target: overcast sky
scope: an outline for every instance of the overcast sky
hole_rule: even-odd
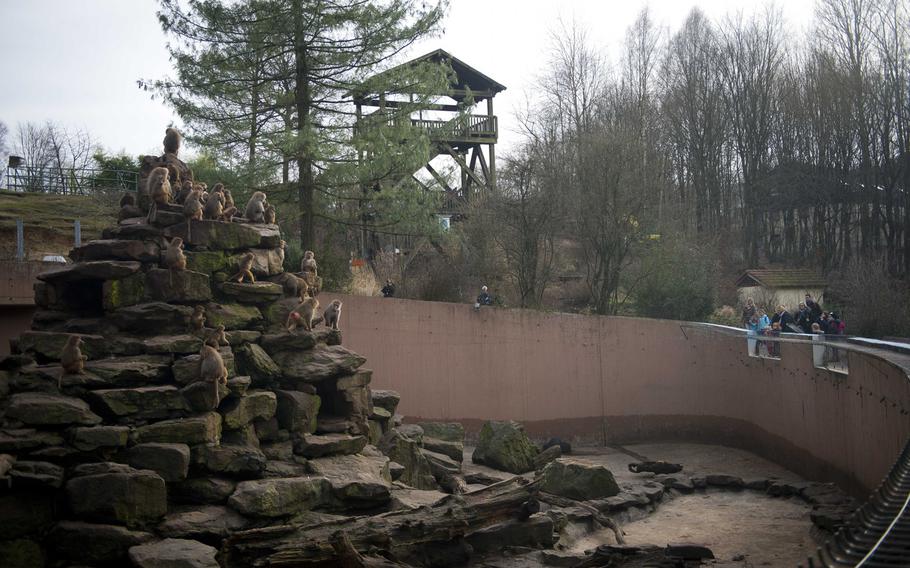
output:
[[[156,17],[157,0],[0,0],[4,25],[0,40],[4,69],[0,85],[0,121],[7,123],[12,136],[19,122],[52,120],[65,126],[87,130],[107,151],[133,154],[160,153],[164,129],[171,122],[180,123],[171,110],[136,87],[139,78],[160,78],[171,73],[164,38]],[[423,42],[408,53],[408,59],[441,47],[506,86],[508,90],[495,97],[495,107],[503,134],[499,147],[502,152],[515,141],[513,111],[520,106],[546,61],[548,34],[560,20],[579,23],[587,29],[592,42],[610,56],[618,54],[627,28],[647,4],[657,22],[671,31],[678,29],[693,6],[699,6],[713,21],[741,10],[746,16],[762,9],[766,2],[754,0],[653,0],[649,2],[634,0],[451,0],[443,35]],[[814,3],[810,0],[794,0],[779,4],[792,31],[799,34],[810,22]]]

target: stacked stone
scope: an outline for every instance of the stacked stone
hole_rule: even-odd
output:
[[[76,565],[124,566],[129,558],[135,566],[173,565],[173,556],[191,558],[194,566],[216,566],[214,551],[228,534],[244,527],[286,522],[313,509],[331,511],[370,510],[390,502],[390,460],[373,446],[392,430],[394,413],[373,405],[364,358],[341,346],[341,332],[324,329],[288,333],[283,325],[298,299],[282,297],[283,253],[278,226],[214,221],[186,221],[162,208],[154,226],[130,217],[70,254],[75,263],[41,276],[36,288],[37,311],[32,329],[15,341],[15,354],[0,361],[0,555],[4,566]],[[224,326],[229,344],[219,347],[230,377],[216,399],[213,383],[199,381],[199,352],[204,339],[216,326]],[[86,360],[83,374],[65,374],[59,362],[63,346],[71,335],[80,335]],[[168,240],[177,235],[185,240],[187,271],[159,268]],[[228,282],[242,254],[253,253],[256,284]],[[206,330],[192,332],[188,319],[197,305],[205,306]]]

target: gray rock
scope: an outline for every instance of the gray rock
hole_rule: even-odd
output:
[[[180,507],[169,513],[157,528],[160,535],[169,538],[186,538],[215,540],[227,537],[230,533],[244,528],[248,521],[229,507],[209,505],[196,507]]]
[[[33,429],[0,429],[0,452],[15,452],[51,446],[58,446],[64,443],[63,438],[58,434],[54,432],[40,431]]]
[[[185,444],[153,443],[137,444],[125,452],[123,458],[132,468],[151,470],[156,472],[167,482],[181,481],[187,477],[190,460],[190,448]]]
[[[169,485],[170,496],[176,501],[182,503],[207,504],[224,504],[236,488],[236,481],[215,477],[202,477],[189,479]]]
[[[543,513],[538,513],[530,516],[526,521],[511,520],[485,527],[472,533],[466,539],[476,553],[481,554],[485,552],[501,551],[505,547],[551,548],[555,543],[553,521],[549,516]]]
[[[280,428],[293,432],[312,433],[316,431],[318,412],[322,401],[319,396],[295,390],[293,391],[277,390],[277,409],[276,414]]]
[[[368,386],[371,382],[372,372],[371,370],[361,369],[354,374],[340,377],[336,379],[336,390],[349,390]]]
[[[488,421],[483,426],[480,433],[478,443],[472,456],[472,462],[516,474],[528,472],[534,470],[534,459],[538,452],[536,448],[530,441],[519,423],[512,421]]]
[[[88,404],[77,398],[41,393],[20,393],[12,396],[6,412],[6,417],[30,425],[50,426],[71,424],[80,425],[91,425],[98,424],[103,420],[90,410]]]
[[[252,225],[244,223],[227,223],[210,220],[194,220],[189,222],[189,228],[187,223],[178,224],[167,228],[164,233],[168,238],[181,237],[187,245],[191,245],[194,248],[204,247],[209,250],[237,250],[258,247],[262,239],[261,232]]]
[[[116,326],[122,330],[139,334],[158,334],[181,333],[186,330],[188,318],[194,310],[187,306],[179,306],[162,302],[150,302],[117,309],[109,316],[110,321]]]
[[[272,518],[290,516],[320,506],[328,500],[331,487],[327,479],[320,476],[307,477],[277,478],[254,480],[240,482],[228,501],[229,506],[247,516]]]
[[[145,352],[152,354],[191,354],[199,352],[203,343],[202,338],[193,335],[185,334],[177,335],[164,335],[156,336],[143,340],[142,344]]]
[[[237,302],[249,304],[265,304],[276,300],[282,297],[283,293],[282,287],[275,283],[263,281],[251,283],[225,282],[219,285],[219,291],[225,296]]]
[[[105,239],[103,240],[92,240],[79,247],[74,248],[70,253],[70,258],[77,262],[82,262],[98,260],[116,260],[146,262],[158,262],[160,255],[160,248],[154,241]]]
[[[614,496],[618,494],[620,490],[611,471],[605,467],[591,465],[566,458],[561,458],[549,463],[543,470],[541,481],[541,490],[546,492],[576,500],[588,500]]]
[[[352,436],[345,434],[330,434],[320,435],[302,434],[294,444],[294,453],[309,458],[316,458],[333,455],[346,455],[359,453],[368,444],[365,436]]]
[[[292,441],[288,440],[281,442],[263,443],[260,448],[264,455],[270,460],[276,460],[289,461],[293,459],[294,453],[294,446]]]
[[[425,438],[432,438],[443,441],[456,442],[463,444],[465,435],[464,428],[460,423],[454,422],[421,422],[417,424],[423,429]],[[375,390],[373,395],[374,401],[374,405],[381,406],[376,403]]]
[[[31,487],[45,487],[58,488],[62,487],[64,475],[64,468],[48,462],[19,460],[12,464],[12,469],[8,472],[16,489]]]
[[[147,355],[136,357],[124,357],[86,362],[86,370],[99,378],[102,383],[101,388],[124,387],[140,387],[163,382],[170,378],[171,357]],[[97,385],[92,388],[99,388]],[[66,379],[63,384],[67,384]]]
[[[189,409],[194,412],[204,412],[212,410],[218,407],[219,403],[227,397],[231,392],[228,385],[217,383],[217,396],[215,390],[216,386],[213,382],[207,381],[197,380],[180,389],[180,393]]]
[[[212,303],[207,303],[206,308],[207,326],[216,327],[222,324],[227,331],[238,330],[253,330],[263,323],[263,318],[262,314],[258,308],[254,306],[247,306],[235,303],[224,303],[220,304]]]
[[[311,349],[316,345],[316,339],[313,333],[291,333],[283,332],[275,334],[264,334],[261,339],[261,344],[264,350],[271,354],[281,351],[303,351]]]
[[[554,445],[545,449],[534,458],[534,466],[535,470],[540,470],[550,462],[562,456],[562,451],[560,445]]]
[[[165,482],[158,474],[145,470],[133,470],[126,473],[105,473],[94,475],[86,475],[70,479],[66,484],[66,494],[70,509],[76,517],[102,522],[119,523],[131,527],[154,521],[163,516],[167,510],[167,498]]]
[[[189,540],[168,538],[159,542],[139,545],[129,549],[128,554],[133,565],[138,568],[220,568],[215,558],[217,552],[215,548],[194,540]]]
[[[383,436],[378,447],[380,451],[393,461],[404,467],[404,471],[398,480],[417,489],[439,489],[429,463],[421,450],[419,442],[397,430],[392,430]]]
[[[112,448],[125,447],[128,443],[130,428],[126,426],[95,426],[93,427],[77,427],[72,430],[72,442],[73,446],[82,451],[92,451],[101,448]]]
[[[221,409],[224,419],[224,427],[230,429],[236,429],[250,424],[253,420],[260,419],[266,420],[274,416],[277,408],[277,399],[275,393],[268,391],[249,391],[244,397],[234,398],[225,402]]]
[[[299,463],[290,460],[284,461],[271,460],[267,462],[266,467],[262,475],[263,478],[286,478],[302,476],[306,476],[312,473],[305,464]],[[295,458],[304,462],[301,458]]]
[[[216,443],[220,442],[222,420],[220,414],[211,412],[200,416],[163,421],[138,428],[136,432],[137,442],[153,442],[197,444]]]
[[[89,280],[114,280],[126,277],[139,271],[142,263],[131,261],[101,260],[75,263],[62,268],[44,272],[37,276],[40,281],[58,283],[75,282]]]
[[[38,490],[26,490],[0,494],[0,534],[7,539],[12,539],[34,534],[45,533],[54,522],[59,506],[54,492],[43,489]]]
[[[97,524],[74,521],[60,521],[51,532],[48,541],[57,555],[68,560],[72,563],[79,563],[100,565],[123,564],[127,562],[127,553],[129,548],[156,539],[153,534],[142,531],[133,531],[121,526],[105,524]]]
[[[237,371],[245,375],[249,375],[253,382],[258,386],[267,386],[278,381],[281,377],[281,370],[262,347],[254,343],[250,343],[234,348]]]
[[[231,394],[239,397],[244,395],[248,390],[252,382],[250,376],[239,376],[228,379],[227,386]]]
[[[316,383],[335,376],[352,374],[366,362],[365,358],[342,346],[328,346],[318,345],[309,351],[277,351],[271,354],[273,359],[281,368],[285,379],[282,384],[288,383],[292,385],[298,381]]]
[[[267,460],[264,454],[257,448],[250,446],[241,446],[206,444],[193,447],[192,454],[193,465],[212,473],[233,475],[245,477],[257,476],[263,471]]]
[[[706,476],[705,481],[710,486],[731,488],[734,489],[740,489],[744,487],[744,483],[741,477],[723,474],[712,474]]]
[[[391,497],[391,478],[388,468],[389,459],[384,456],[372,457],[361,455],[346,455],[319,458],[308,461],[308,465],[313,472],[326,478],[331,488],[332,503],[330,505],[341,509],[356,508],[371,508],[387,503]]]
[[[0,541],[0,559],[4,559],[4,567],[15,568],[43,568],[47,562],[44,551],[38,543],[30,539],[17,539]]]
[[[175,386],[167,385],[165,386],[154,386],[123,389],[109,389],[92,391],[88,394],[88,398],[92,405],[99,413],[111,417],[119,417],[130,416],[140,419],[156,419],[169,417],[175,412],[180,412],[188,410],[186,402],[180,391]]]

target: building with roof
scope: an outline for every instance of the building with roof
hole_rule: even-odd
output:
[[[752,297],[757,304],[766,306],[772,309],[777,305],[782,304],[791,310],[796,309],[807,293],[817,300],[822,301],[827,284],[823,275],[814,269],[790,268],[771,268],[767,269],[754,269],[746,270],[736,281],[740,302],[744,303],[747,298]]]

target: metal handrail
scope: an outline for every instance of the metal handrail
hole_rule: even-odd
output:
[[[22,165],[17,167],[7,167],[4,179],[6,188],[10,191],[61,194],[75,194],[84,195],[99,191],[137,191],[139,171],[92,168],[63,168]]]

